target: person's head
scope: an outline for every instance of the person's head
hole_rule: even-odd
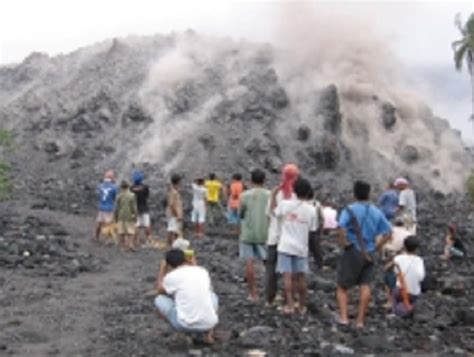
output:
[[[130,185],[129,184],[126,180],[122,180],[120,186],[121,190],[128,190]]]
[[[104,180],[107,181],[114,181],[115,177],[114,172],[113,170],[107,170],[104,174]]]
[[[234,174],[233,173],[232,180],[237,181],[241,181],[242,179],[242,175],[238,173]]]
[[[181,176],[177,174],[173,174],[171,177],[171,184],[174,186],[178,186],[180,184],[181,180]]]
[[[386,189],[391,190],[389,189],[394,189],[395,187],[394,182],[393,180],[389,180],[386,185]]]
[[[404,244],[404,245],[406,252],[411,253],[415,253],[419,245],[418,239],[414,236],[409,236],[405,239]]]
[[[409,187],[409,182],[406,178],[400,177],[395,180],[394,185],[395,188],[401,191]]]
[[[366,201],[368,200],[370,196],[371,186],[366,182],[358,180],[354,183],[353,188],[354,197],[359,201]]]
[[[282,168],[281,185],[281,190],[284,198],[287,199],[291,198],[291,196],[293,192],[293,186],[296,180],[298,179],[299,175],[299,170],[297,166],[293,164],[289,163],[291,164],[287,164]]]
[[[142,171],[136,170],[135,170],[132,175],[132,180],[133,184],[138,185],[142,184],[144,179],[144,174]]]
[[[251,172],[251,180],[252,184],[260,186],[264,184],[266,177],[265,172],[259,169],[256,169]]]
[[[185,256],[184,252],[180,249],[170,249],[166,254],[166,263],[173,268],[177,268],[185,263]]]
[[[204,185],[204,179],[202,178],[197,178],[195,181],[197,185],[202,186]]]
[[[308,200],[311,195],[312,195],[313,191],[311,185],[309,181],[301,177],[300,177],[294,182],[293,187],[294,192],[299,200]]]
[[[209,180],[215,180],[216,178],[216,174],[214,173],[210,173],[209,176]]]

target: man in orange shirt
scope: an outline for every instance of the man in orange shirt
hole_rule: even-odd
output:
[[[236,228],[237,233],[240,222],[239,212],[240,200],[241,195],[244,190],[244,186],[242,180],[242,174],[234,174],[232,177],[232,181],[228,189],[228,223]]]

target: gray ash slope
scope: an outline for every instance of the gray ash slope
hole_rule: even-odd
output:
[[[287,70],[292,58],[286,59],[286,53],[270,46],[200,36],[191,31],[167,36],[137,37],[107,41],[52,58],[35,52],[19,64],[0,67],[0,120],[2,127],[13,130],[19,149],[15,161],[24,162],[16,169],[26,172],[23,189],[33,190],[35,178],[42,177],[47,191],[48,183],[67,187],[73,183],[89,191],[78,203],[86,203],[93,193],[89,184],[106,168],[113,168],[127,176],[133,166],[145,167],[158,181],[173,171],[184,173],[188,178],[211,170],[226,176],[237,170],[246,172],[253,167],[262,167],[274,175],[284,161],[295,161],[302,166],[305,174],[332,187],[348,188],[353,177],[364,177],[379,185],[390,175],[407,174],[421,186],[444,190],[460,190],[467,174],[465,167],[471,163],[458,134],[420,102],[407,97],[409,92],[391,93],[389,87],[370,94],[359,78],[350,85],[327,80],[324,76],[312,77],[307,73],[317,73],[318,67]]]

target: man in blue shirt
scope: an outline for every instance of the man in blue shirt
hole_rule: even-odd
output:
[[[96,230],[95,238],[97,241],[100,237],[103,226],[108,225],[112,223],[114,219],[114,215],[115,203],[118,189],[114,181],[114,175],[113,171],[109,170],[104,174],[104,179],[98,186],[96,192],[98,196],[98,211]]]
[[[378,201],[378,205],[385,216],[390,222],[394,219],[398,209],[399,201],[398,193],[394,186],[394,185],[391,181],[387,187],[385,191],[381,194]]]
[[[340,313],[338,322],[342,325],[348,325],[348,290],[357,284],[360,289],[360,297],[356,328],[363,329],[365,317],[371,297],[370,284],[373,279],[374,271],[374,254],[378,248],[389,240],[391,235],[391,227],[384,215],[378,208],[369,202],[370,190],[370,185],[362,181],[355,181],[353,189],[356,202],[348,206],[341,212],[338,223],[338,237],[339,243],[343,249],[343,253],[338,265],[337,274],[337,297]],[[381,235],[385,236],[378,243],[376,239]]]

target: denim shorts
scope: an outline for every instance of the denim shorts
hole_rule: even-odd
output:
[[[237,225],[240,223],[240,218],[238,209],[234,208],[229,208],[228,211],[228,224]]]
[[[240,242],[239,247],[239,257],[242,259],[247,260],[251,260],[255,259],[258,260],[265,261],[267,257],[266,245],[264,244],[253,244]]]
[[[277,264],[276,269],[279,273],[307,273],[309,269],[308,264],[308,257],[302,257],[294,255],[286,254],[287,253],[278,252]]]
[[[159,295],[155,298],[154,303],[157,308],[162,316],[166,318],[175,330],[186,333],[205,332],[203,330],[185,326],[178,321],[176,305],[175,301],[171,297],[164,295]],[[212,296],[214,307],[217,311],[218,305],[218,299],[216,295],[212,292]]]

